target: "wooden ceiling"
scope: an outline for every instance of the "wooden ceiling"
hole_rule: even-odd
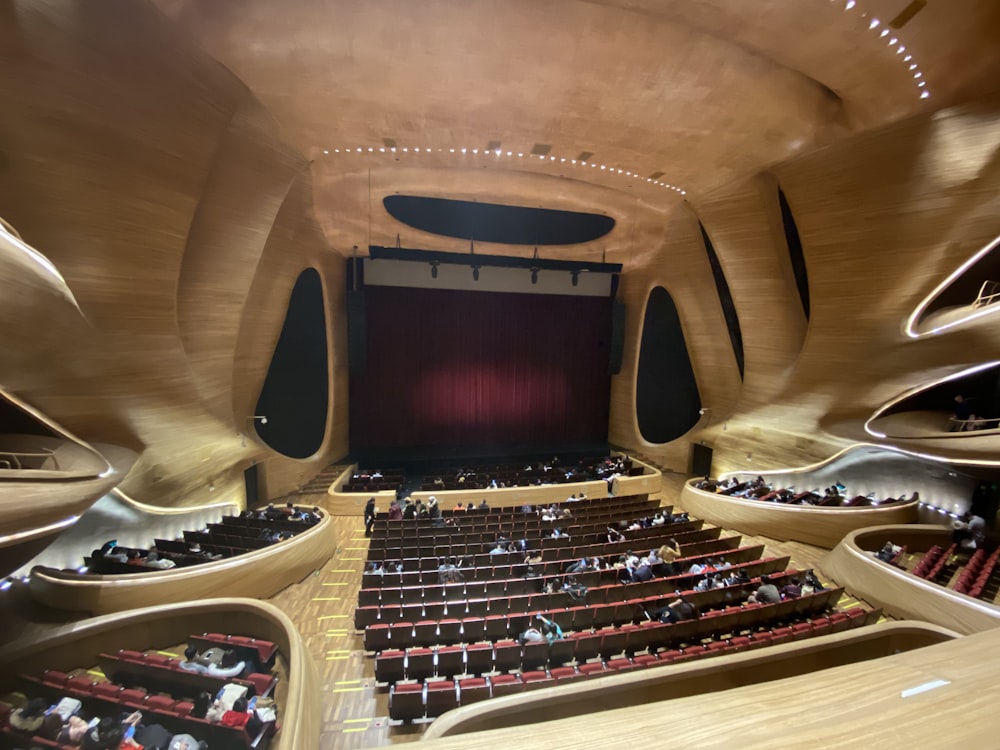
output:
[[[463,244],[421,234],[394,222],[379,205],[382,196],[398,191],[525,204],[607,211],[620,221],[619,230],[600,244],[620,261],[662,239],[663,214],[681,202],[864,129],[979,93],[995,84],[1000,68],[994,45],[1000,33],[1000,6],[989,0],[931,1],[901,31],[878,35],[907,3],[861,0],[848,10],[846,0],[711,0],[678,4],[649,0],[471,2],[464,0],[352,2],[301,0],[277,6],[268,0],[156,0],[157,4],[188,35],[245,82],[278,121],[289,142],[312,161],[318,217],[335,250],[347,255],[353,245],[391,244],[399,232],[405,245],[460,250]],[[910,63],[927,80],[930,98],[922,100]],[[537,143],[552,147],[545,159],[528,156]],[[659,180],[687,191],[685,195],[647,180],[659,172]],[[489,143],[499,142],[500,156],[485,151]],[[594,154],[581,167],[580,153]]]

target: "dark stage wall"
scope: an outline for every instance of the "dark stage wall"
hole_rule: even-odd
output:
[[[518,443],[560,443],[606,441],[610,382],[608,367],[611,301],[607,298],[477,292],[370,286],[366,288],[367,370],[350,378],[351,450],[356,455],[374,449],[440,446],[444,448],[498,447]]]

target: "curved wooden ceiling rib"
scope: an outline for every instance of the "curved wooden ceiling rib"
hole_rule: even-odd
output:
[[[199,394],[205,407],[222,421],[231,423],[240,431],[230,407],[238,326],[250,287],[277,215],[298,172],[306,166],[303,160],[273,138],[275,123],[258,102],[246,99],[234,113],[213,161],[210,174],[194,214],[183,252],[177,286],[177,320],[181,341]]]

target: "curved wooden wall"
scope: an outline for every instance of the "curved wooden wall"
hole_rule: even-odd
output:
[[[831,549],[850,532],[873,525],[913,523],[917,520],[917,500],[885,507],[833,508],[782,504],[727,496],[694,488],[691,480],[683,486],[679,503],[688,512],[713,524],[755,535],[764,535],[781,540],[793,540]]]
[[[265,548],[226,559],[195,566],[144,573],[116,575],[80,575],[42,567],[32,568],[29,581],[29,592],[36,601],[57,609],[103,614],[141,606],[185,601],[214,595],[221,591],[234,596],[267,598],[320,567],[334,548],[335,534],[331,517],[327,515],[314,527],[290,539]]]
[[[151,648],[162,648],[185,642],[189,635],[204,632],[217,632],[248,635],[275,642],[287,666],[288,684],[284,704],[279,706],[280,731],[273,740],[274,750],[314,750],[319,746],[320,720],[317,670],[295,626],[285,614],[271,604],[237,598],[216,598],[166,607],[155,606],[82,621],[58,628],[42,636],[26,638],[6,645],[0,650],[0,684],[5,692],[15,688],[17,674],[39,675],[45,668],[66,671],[95,664],[97,654],[125,649],[142,651]]]
[[[825,557],[820,566],[823,573],[845,587],[855,595],[883,608],[893,616],[925,620],[962,633],[972,633],[997,627],[1000,623],[1000,608],[948,588],[920,578],[876,559],[872,553],[879,550],[887,541],[906,546],[909,552],[922,552],[937,544],[947,548],[951,543],[951,531],[947,527],[927,525],[879,526],[850,533]]]
[[[140,455],[123,488],[146,503],[167,506],[200,505],[223,498],[244,502],[242,471],[252,462],[268,461],[269,486],[278,495],[346,451],[346,414],[334,415],[344,405],[345,374],[333,388],[342,396],[328,415],[328,439],[319,453],[304,463],[285,460],[252,440],[241,443],[277,337],[294,277],[308,264],[331,271],[329,246],[313,216],[311,183],[305,159],[286,145],[274,120],[235,76],[209,57],[149,3],[113,0],[103,3],[52,2],[6,9],[1,27],[0,93],[9,104],[1,149],[0,202],[10,223],[58,269],[82,310],[53,301],[43,319],[31,312],[6,334],[0,377],[6,387],[83,439],[121,445]],[[17,295],[0,295],[0,321],[22,314]],[[341,336],[340,313],[329,309],[331,337]],[[326,280],[335,306],[342,271]],[[4,276],[17,285],[32,283],[28,274]],[[42,305],[48,293],[41,289],[28,297]],[[343,348],[335,342],[331,357]]]
[[[595,695],[587,716],[573,716],[531,725],[530,731],[518,726],[425,741],[428,750],[510,746],[531,750],[557,747],[575,750],[597,747],[621,747],[641,745],[669,730],[671,744],[701,748],[726,748],[738,744],[740,748],[758,749],[851,746],[859,742],[895,748],[920,747],[989,747],[995,744],[995,726],[988,720],[970,720],[970,716],[988,716],[995,701],[995,684],[998,672],[994,660],[985,657],[1000,646],[1000,631],[995,630],[861,663],[844,665],[760,684],[734,685],[731,689],[594,713],[595,702],[613,698],[610,689]],[[611,687],[614,676],[594,682],[594,687]],[[587,689],[588,682],[552,690]],[[518,696],[508,696],[494,702],[510,704]],[[541,690],[523,696],[530,701],[542,695]],[[635,680],[637,673],[620,676],[623,681]],[[719,659],[739,659],[740,655],[730,655]]]
[[[683,269],[690,296],[663,280],[678,304],[705,406],[712,410],[695,431],[670,446],[646,447],[631,422],[629,381],[637,333],[632,315],[624,368],[612,391],[611,439],[617,444],[660,457],[675,468],[686,468],[689,442],[699,439],[714,449],[715,472],[747,472],[815,462],[853,443],[871,440],[862,427],[877,407],[906,390],[1000,355],[1000,337],[988,317],[915,342],[904,331],[905,320],[921,299],[966,258],[1000,233],[1000,172],[995,167],[1000,146],[995,133],[1000,117],[1000,96],[990,95],[970,104],[914,116],[773,166],[769,172],[690,199],[692,211],[702,218],[716,245],[742,319],[747,355],[746,380],[741,389],[718,348],[726,336],[717,312],[691,303],[692,295],[705,305],[715,299],[693,257],[698,245],[690,231],[681,231],[681,208],[671,213],[663,245],[637,263],[639,274],[626,274],[621,290],[632,308],[644,290],[674,269]],[[769,201],[773,180],[780,182],[795,215],[813,294],[807,333],[787,266],[787,253]],[[885,443],[920,453],[973,463],[995,461],[995,438],[919,440],[885,439]]]
[[[592,678],[559,688],[544,689],[500,698],[450,711],[432,723],[423,737],[427,740],[499,728],[521,726],[570,717],[582,718],[597,704],[605,711],[643,705],[657,712],[659,702],[690,696],[704,695],[738,686],[753,685],[810,673],[818,670],[882,658],[899,652],[925,648],[959,637],[957,633],[926,623],[888,623],[770,647],[765,649],[701,661],[647,668],[633,673]]]

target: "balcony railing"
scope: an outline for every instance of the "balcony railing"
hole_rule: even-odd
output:
[[[972,306],[976,309],[992,304],[1000,300],[1000,282],[987,280],[982,285]]]

